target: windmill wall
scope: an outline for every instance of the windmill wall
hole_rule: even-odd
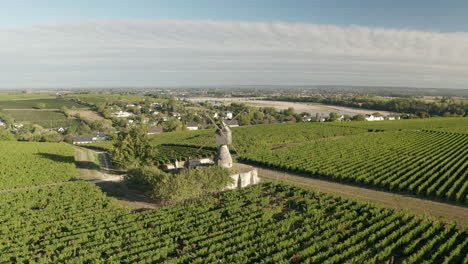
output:
[[[232,174],[230,176],[233,180],[234,182],[230,185],[225,188],[226,190],[230,190],[238,188],[243,188],[253,184],[256,184],[260,182],[260,178],[258,177],[258,173],[257,169],[249,166],[245,166],[248,168],[243,168],[243,170],[231,170]]]

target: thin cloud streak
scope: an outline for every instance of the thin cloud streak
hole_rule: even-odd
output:
[[[308,84],[388,85],[434,87],[466,88],[468,81],[468,33],[460,32],[448,33],[428,32],[355,26],[344,27],[332,25],[242,22],[170,20],[102,20],[16,27],[0,27],[0,88],[33,87],[58,87],[130,85],[138,86],[159,85]]]

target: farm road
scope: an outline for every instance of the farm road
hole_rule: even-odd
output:
[[[408,195],[393,193],[344,184],[324,180],[316,179],[289,173],[257,167],[259,176],[263,179],[275,181],[280,181],[294,184],[310,188],[319,191],[330,193],[334,193],[341,196],[372,202],[388,207],[399,209],[407,209],[411,212],[418,214],[427,214],[438,218],[442,218],[448,220],[457,221],[463,225],[468,223],[468,208],[463,206],[459,206],[451,204],[423,199]]]

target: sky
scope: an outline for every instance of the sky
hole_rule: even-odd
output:
[[[82,0],[78,1],[50,0],[2,0],[0,8],[0,88],[60,88],[83,87],[242,85],[356,85],[455,88],[468,89],[468,1],[436,1],[364,0],[360,1],[268,0],[245,1],[209,0],[187,1],[127,0]]]

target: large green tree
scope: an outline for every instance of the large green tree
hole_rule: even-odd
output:
[[[120,132],[115,140],[112,148],[110,152],[113,162],[121,167],[126,168],[143,165],[149,164],[153,155],[154,155],[154,150],[150,143],[149,139],[147,135],[147,127],[145,125],[132,127],[127,131]]]

